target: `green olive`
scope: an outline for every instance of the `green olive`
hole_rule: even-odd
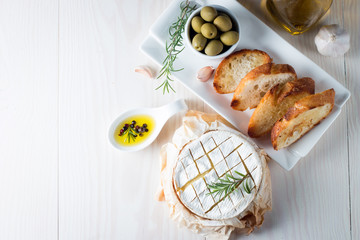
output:
[[[208,6],[201,8],[200,14],[203,19],[208,22],[211,22],[216,18],[217,14],[217,10],[215,8]]]
[[[223,49],[223,43],[222,45],[221,41],[217,40],[211,40],[207,45],[205,49],[205,54],[210,56],[214,56],[220,54]]]
[[[192,46],[198,51],[202,51],[205,47],[207,40],[203,35],[199,33],[200,34],[196,34],[192,40]]]
[[[219,16],[223,16],[230,20],[231,22],[231,19],[227,14],[223,13],[219,13]]]
[[[213,39],[215,38],[217,34],[217,30],[216,26],[210,23],[206,23],[201,26],[201,31],[202,35],[208,39]]]
[[[201,27],[204,23],[204,20],[199,16],[194,16],[196,17],[192,18],[191,23],[192,28],[195,32],[200,33],[201,33]]]
[[[227,46],[231,46],[235,44],[238,41],[239,37],[239,33],[235,31],[227,31],[229,32],[224,32],[226,33],[221,34],[220,39],[223,44]]]
[[[227,32],[227,31],[231,30],[232,26],[232,23],[229,17],[223,16],[219,16],[215,18],[214,22],[213,22],[216,27],[221,31],[223,32]]]

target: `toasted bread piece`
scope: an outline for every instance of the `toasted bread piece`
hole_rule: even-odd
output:
[[[290,65],[284,64],[280,64],[268,63],[258,67],[254,69],[245,76],[241,81],[236,89],[231,103],[231,107],[236,110],[244,111],[248,108],[252,109],[256,107],[259,103],[261,99],[265,94],[268,90],[277,84],[282,84],[289,81],[295,80],[297,76],[294,69]]]
[[[291,107],[295,104],[295,102],[308,95],[314,94],[315,87],[315,83],[313,79],[309,78],[301,78],[288,82],[284,84],[278,84],[271,88],[265,95],[261,100],[251,117],[248,127],[248,135],[254,138],[259,137],[266,134],[270,132],[276,121],[280,119],[287,111]]]
[[[245,49],[238,51],[231,54],[221,61],[215,73],[213,85],[217,93],[224,94],[229,93],[233,93],[238,85],[242,78],[254,68],[263,64],[272,62],[272,60],[268,54],[264,52],[259,50],[253,50]]]
[[[277,121],[272,129],[271,135],[271,139],[274,149],[277,150],[288,146],[295,142],[316,125],[322,120],[327,117],[332,110],[334,105],[335,92],[334,89],[330,89],[323,92],[312,95],[307,96],[301,99],[295,103],[294,107],[289,108],[286,114],[281,119]]]

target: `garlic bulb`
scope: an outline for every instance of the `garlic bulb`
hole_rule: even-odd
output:
[[[215,69],[211,66],[207,66],[202,68],[198,71],[197,78],[198,80],[202,82],[205,82],[209,80],[212,76]]]
[[[341,56],[347,52],[349,50],[350,46],[350,35],[343,29],[338,25],[337,24],[334,24],[330,25],[326,25],[322,27],[321,28],[315,38],[315,43],[319,52],[323,55],[326,56],[337,57]]]

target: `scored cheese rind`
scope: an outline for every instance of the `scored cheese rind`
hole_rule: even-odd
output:
[[[180,152],[173,173],[173,179],[174,189],[183,205],[187,207],[190,211],[199,216],[210,219],[218,220],[231,218],[237,216],[245,210],[253,200],[256,195],[263,176],[263,163],[256,148],[242,136],[229,131],[221,130],[214,130],[205,133],[198,138],[186,144]],[[240,177],[234,172],[237,171],[245,175],[247,174],[247,168],[251,175],[247,180],[252,189],[250,194],[245,192],[242,184],[234,191],[227,196],[211,194],[209,186],[220,181],[218,180],[225,177],[227,173],[236,177]]]

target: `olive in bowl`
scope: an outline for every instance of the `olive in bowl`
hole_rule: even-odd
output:
[[[185,26],[185,36],[187,45],[191,48],[192,51],[201,56],[212,59],[222,58],[225,57],[234,51],[240,39],[239,33],[240,29],[239,22],[229,10],[221,6],[215,5],[211,5],[196,9],[190,16]]]

